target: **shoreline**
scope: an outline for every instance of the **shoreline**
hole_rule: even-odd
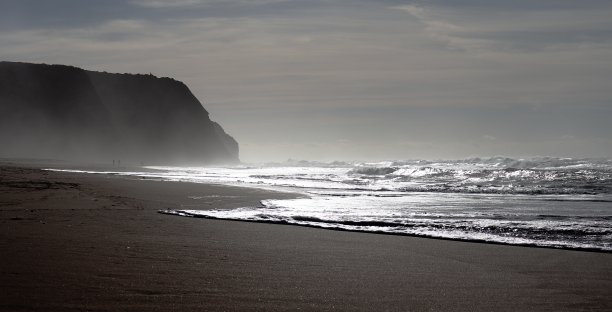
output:
[[[560,246],[545,246],[533,244],[508,243],[492,241],[471,239],[453,238],[420,235],[407,233],[398,233],[379,231],[356,230],[340,228],[329,228],[306,224],[300,224],[283,221],[246,220],[242,220],[227,218],[212,217],[200,215],[195,215],[191,214],[187,215],[181,215],[177,213],[183,213],[183,210],[159,210],[158,213],[171,216],[192,218],[196,219],[219,220],[233,222],[242,222],[283,225],[296,226],[323,230],[371,234],[395,236],[401,236],[436,240],[453,241],[469,243],[498,245],[531,248],[538,248],[560,250],[588,252],[608,254],[612,254],[612,250],[605,250],[593,248],[572,248]]]
[[[608,253],[476,243],[395,235],[383,235],[361,232],[329,231],[301,226],[188,218],[173,218],[157,213],[159,209],[178,208],[195,204],[213,206],[217,209],[230,209],[246,204],[255,204],[268,196],[292,196],[257,189],[179,182],[162,182],[113,176],[45,172],[35,168],[13,167],[0,166],[0,249],[3,253],[0,269],[0,310],[48,311],[113,310],[147,311],[228,310],[386,310],[505,311],[612,310],[612,257]],[[199,201],[189,196],[202,196]]]
[[[269,224],[279,224],[308,227],[327,230],[331,230],[353,232],[359,232],[384,235],[392,235],[431,239],[435,239],[466,242],[487,244],[515,246],[537,248],[548,248],[564,250],[570,250],[603,253],[612,253],[612,250],[603,249],[592,247],[571,247],[563,245],[542,245],[535,243],[512,243],[500,241],[454,237],[432,236],[409,233],[350,229],[335,227],[327,227],[310,224],[303,224],[284,221],[251,220],[245,219],[238,219],[200,215],[187,213],[180,214],[176,212],[182,212],[190,209],[160,209],[158,213],[185,217],[200,218],[217,220],[251,222]],[[61,172],[115,176],[126,178],[145,178],[138,175],[122,175],[121,172],[129,172],[130,168],[139,172],[154,172],[158,170],[142,167],[126,167],[125,170],[113,171],[90,171],[82,169],[68,169],[46,168],[45,166],[42,170]],[[235,185],[228,183],[202,182],[171,181],[160,178],[151,178],[147,177],[147,179],[158,181],[186,183],[193,183],[205,185],[215,185],[256,189],[277,193],[292,194],[295,198],[304,197],[309,197],[308,193],[300,193],[288,190],[275,189],[271,187],[263,187],[255,185]]]

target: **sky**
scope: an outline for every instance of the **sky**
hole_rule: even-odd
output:
[[[466,0],[462,1],[444,0],[127,0],[88,1],[74,0],[0,0],[0,60],[71,65],[91,70],[125,73],[149,73],[184,81],[216,121],[240,143],[241,159],[246,162],[281,161],[288,159],[341,160],[448,159],[497,156],[523,157],[540,156],[612,158],[612,0]]]

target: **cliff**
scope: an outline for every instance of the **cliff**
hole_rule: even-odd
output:
[[[210,120],[209,115],[185,84],[170,78],[159,78],[152,75],[117,74],[88,71],[71,66],[0,62],[0,157],[54,158],[71,160],[108,161],[119,158],[124,163],[170,164],[238,163],[238,143],[216,123]]]

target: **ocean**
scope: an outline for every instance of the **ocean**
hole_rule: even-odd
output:
[[[525,159],[496,157],[455,160],[423,160],[372,162],[324,162],[290,161],[281,163],[224,167],[148,167],[141,172],[90,172],[94,173],[127,175],[173,181],[235,185],[304,194],[301,198],[277,200],[271,198],[254,207],[242,207],[231,210],[212,210],[203,201],[202,210],[192,206],[181,209],[167,209],[159,212],[181,216],[288,224],[333,229],[482,242],[612,252],[612,159],[577,159],[544,157]]]

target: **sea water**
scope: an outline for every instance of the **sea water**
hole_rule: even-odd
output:
[[[230,167],[147,167],[151,172],[114,173],[177,181],[227,184],[301,193],[306,196],[300,198],[279,200],[271,198],[263,201],[256,207],[242,207],[231,210],[212,210],[203,202],[201,211],[196,208],[161,211],[165,213],[186,216],[290,224],[333,229],[522,245],[606,251],[612,251],[612,160],[603,159],[534,158],[533,159],[497,158],[434,161],[424,160],[377,162],[333,162],[329,163],[294,161],[284,163]]]

